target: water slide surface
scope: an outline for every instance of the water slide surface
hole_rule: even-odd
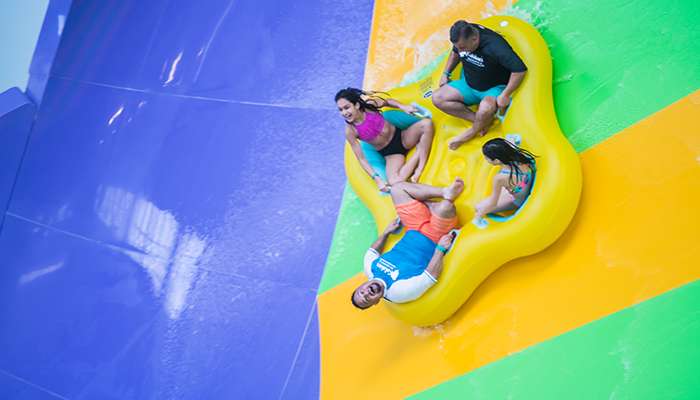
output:
[[[170,0],[103,2],[52,0],[35,50],[26,96],[0,99],[3,220],[0,235],[0,399],[342,399],[373,395],[390,399],[539,398],[700,398],[700,380],[691,365],[700,357],[698,209],[700,170],[700,30],[700,8],[694,0],[522,1],[449,0],[425,4],[407,0],[270,2],[243,0]],[[343,124],[331,100],[338,87],[355,86],[386,90],[417,81],[434,68],[447,49],[447,29],[456,18],[478,20],[491,15],[512,15],[530,22],[544,38],[552,57],[554,109],[561,129],[580,157],[583,181],[580,205],[565,233],[543,252],[507,263],[484,281],[450,320],[423,329],[396,319],[382,306],[362,313],[349,305],[349,293],[360,280],[361,258],[377,231],[370,213],[347,183],[343,167]]]

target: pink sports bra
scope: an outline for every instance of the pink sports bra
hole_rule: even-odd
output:
[[[373,140],[380,135],[383,129],[385,121],[383,116],[379,113],[366,111],[365,114],[365,118],[363,122],[359,124],[354,125],[359,137],[363,141],[368,142]]]

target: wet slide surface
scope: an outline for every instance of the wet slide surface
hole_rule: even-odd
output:
[[[42,101],[0,234],[0,399],[303,399],[319,397],[319,354],[316,294],[346,181],[342,170],[343,128],[331,98],[338,86],[361,85],[371,22],[372,4],[352,0],[339,9],[336,2],[312,1],[285,4],[227,0],[205,1],[158,0],[108,2],[74,1],[61,32],[51,3],[29,86]],[[57,32],[62,34],[55,60],[40,51],[55,46]]]
[[[688,365],[698,358],[698,251],[696,246],[698,213],[700,82],[698,6],[690,0],[586,2],[524,0],[519,2],[451,0],[424,6],[408,0],[295,2],[284,5],[246,0],[74,2],[62,20],[68,0],[52,0],[28,81],[30,96],[42,100],[19,171],[16,180],[1,198],[8,200],[0,237],[0,399],[147,399],[180,398],[343,399],[370,395],[388,398],[563,398],[580,392],[583,398],[699,398],[700,386]],[[456,316],[436,328],[417,329],[394,320],[382,307],[362,313],[349,307],[349,291],[358,281],[361,257],[377,231],[369,213],[346,185],[343,169],[343,125],[330,99],[338,88],[350,85],[384,90],[418,79],[446,49],[447,29],[456,18],[476,20],[495,12],[516,15],[533,23],[548,44],[553,57],[555,106],[561,127],[581,156],[584,184],[580,210],[561,239],[541,254],[512,262],[488,278]]]

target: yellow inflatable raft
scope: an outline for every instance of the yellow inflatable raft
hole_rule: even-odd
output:
[[[503,35],[529,68],[525,79],[513,96],[513,100],[503,122],[497,122],[484,137],[474,139],[461,147],[458,151],[450,151],[447,146],[447,140],[465,129],[469,123],[444,114],[433,106],[429,95],[437,88],[444,62],[440,63],[430,76],[410,85],[390,91],[390,96],[408,104],[415,102],[431,111],[436,130],[432,151],[421,182],[437,185],[448,185],[457,175],[465,179],[465,190],[456,203],[462,229],[452,248],[444,260],[444,268],[437,284],[416,301],[403,304],[384,303],[396,317],[410,324],[421,326],[433,325],[444,321],[460,308],[473,292],[491,273],[510,260],[539,252],[554,242],[568,226],[578,205],[582,181],[578,156],[560,130],[553,107],[552,94],[552,66],[549,52],[543,39],[532,26],[514,17],[499,16],[486,19],[479,23]],[[530,196],[516,215],[504,221],[489,218],[487,228],[480,229],[472,223],[475,204],[489,194],[492,177],[498,170],[486,162],[481,154],[481,145],[493,137],[505,137],[508,133],[521,136],[522,146],[538,156],[536,179]],[[371,212],[380,232],[396,216],[390,197],[381,195],[374,183],[362,169],[347,145],[345,151],[345,168],[352,187]],[[453,79],[458,79],[462,70],[460,65],[453,73]],[[387,249],[395,243],[395,239],[387,244]]]

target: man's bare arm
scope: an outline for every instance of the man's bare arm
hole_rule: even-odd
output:
[[[398,230],[401,226],[400,220],[396,219],[389,224],[384,231],[370,247],[376,251],[380,254],[382,254],[384,246],[389,235],[393,233]]]
[[[427,267],[426,266],[426,271],[436,280],[438,279],[442,271],[443,267],[443,259],[448,248],[449,249],[456,235],[452,233],[448,233],[441,238]]]

